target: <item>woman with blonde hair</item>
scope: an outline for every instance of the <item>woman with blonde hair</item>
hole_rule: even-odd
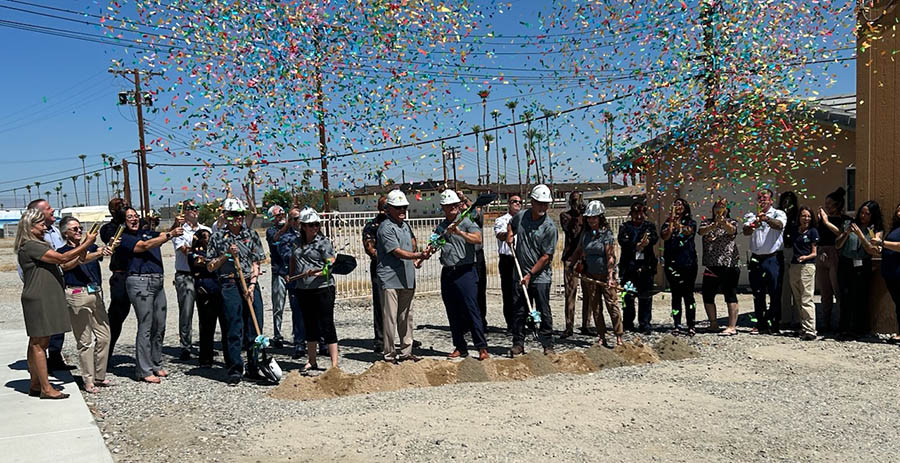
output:
[[[67,305],[62,272],[60,266],[77,259],[96,241],[97,233],[87,234],[85,241],[73,249],[61,254],[52,249],[43,239],[47,228],[44,213],[37,209],[28,209],[23,214],[18,224],[14,247],[23,274],[24,286],[21,298],[28,342],[27,361],[31,378],[29,395],[38,396],[42,399],[66,399],[70,394],[62,393],[52,387],[49,381],[46,359],[46,353],[51,335],[71,331],[70,319],[66,309]]]

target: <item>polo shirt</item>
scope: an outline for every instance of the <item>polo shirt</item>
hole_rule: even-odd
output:
[[[520,263],[523,275],[534,266],[539,259],[545,254],[553,256],[558,238],[558,233],[555,222],[546,214],[536,220],[532,218],[531,208],[520,211],[511,221],[511,226],[515,236],[515,248],[516,256]],[[538,284],[548,284],[552,282],[552,265],[549,261],[538,273],[532,276],[531,282]]]
[[[393,255],[393,250],[402,249],[414,253],[413,242],[415,237],[411,227],[407,222],[397,223],[388,217],[379,227],[376,236],[376,246],[377,254],[376,275],[383,289],[415,289],[415,268],[412,260],[400,259]]]
[[[475,245],[466,241],[463,237],[456,234],[449,234],[446,238],[446,243],[441,248],[440,263],[445,266],[455,266],[475,263]],[[481,229],[469,218],[464,218],[457,226],[460,231],[467,233],[481,233]],[[445,230],[453,222],[445,219],[437,226],[441,230]]]
[[[134,233],[127,230],[121,235],[121,243],[116,249],[116,253],[122,253],[126,261],[126,271],[129,275],[148,274],[163,274],[163,263],[161,257],[160,247],[156,247],[143,252],[135,252],[134,249],[137,243],[141,241],[146,241],[157,237],[161,233],[151,230],[139,230]]]
[[[297,245],[293,252],[292,257],[294,261],[294,270],[295,274],[299,274],[312,270],[320,270],[325,266],[327,259],[335,257],[332,241],[319,232],[310,243],[302,243],[302,239],[297,241]],[[327,287],[335,285],[335,281],[332,275],[326,276],[322,275],[302,278],[294,281],[294,287],[298,289],[314,289]]]
[[[102,258],[74,267],[64,272],[64,279],[66,286],[70,286],[85,287],[89,285],[93,285],[99,288],[102,283],[101,269],[99,262]],[[67,244],[57,249],[58,253],[65,253],[75,248]],[[86,251],[92,254],[98,250],[98,246],[91,244]]]

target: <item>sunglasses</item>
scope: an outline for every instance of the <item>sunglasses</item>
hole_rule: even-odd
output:
[[[296,216],[291,216],[289,219],[292,221],[296,221],[300,219],[300,217],[298,216],[294,217]]]
[[[512,204],[518,204],[522,202],[521,200],[510,200],[509,203]]]
[[[76,232],[81,232],[85,229],[83,227],[79,226],[77,227],[70,227],[69,230]]]
[[[321,223],[317,222],[313,223],[304,224],[309,227],[319,228],[321,227]]]
[[[408,208],[408,206],[390,206],[393,207],[394,209],[403,210],[407,210]]]
[[[200,209],[200,207],[198,206],[185,206],[184,209],[186,211],[195,211]]]

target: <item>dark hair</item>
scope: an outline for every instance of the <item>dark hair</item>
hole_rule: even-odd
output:
[[[673,201],[673,205],[679,202],[682,204],[684,211],[682,215],[682,222],[691,220],[692,212],[689,204],[684,198],[678,197]]]
[[[787,225],[794,225],[798,224],[799,216],[799,208],[798,210],[799,203],[797,195],[792,191],[786,191],[780,194],[777,208],[785,212],[787,219]]]
[[[829,199],[835,202],[838,206],[839,211],[843,211],[845,204],[845,199],[846,191],[843,187],[839,187],[834,191],[826,195],[826,199]]]
[[[798,208],[796,214],[797,226],[799,226],[799,219],[803,211],[809,211],[811,219],[810,223],[809,228],[814,228],[818,224],[816,215],[813,210],[809,207],[803,205]]]
[[[646,210],[646,206],[644,202],[642,201],[636,201],[630,206],[630,210],[629,215],[632,216],[638,208]]]
[[[599,220],[599,229],[609,229],[609,223],[604,213],[596,216]],[[583,223],[583,227],[588,230],[589,226],[586,221],[592,217],[582,216]]]
[[[768,188],[758,189],[757,193],[766,193],[770,198],[774,198],[774,192]]]
[[[898,217],[897,213],[897,209],[900,209],[900,204],[896,206],[892,215],[891,227],[891,231],[896,230],[894,229],[900,228],[900,217]]]
[[[26,209],[34,209],[38,207],[36,206],[42,202],[48,202],[49,205],[49,203],[46,199],[42,198],[38,198],[31,201],[30,201],[26,207]]]
[[[195,252],[199,251],[201,247],[201,241],[206,241],[207,246],[211,234],[209,230],[201,229],[194,233],[194,238],[192,241],[191,249]]]
[[[862,204],[857,211],[854,221],[858,226],[861,226],[860,219],[860,215],[862,208],[868,208],[870,215],[870,224],[876,232],[883,231],[883,217],[878,203],[872,199]]]

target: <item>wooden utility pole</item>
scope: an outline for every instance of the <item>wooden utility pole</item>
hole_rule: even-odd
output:
[[[149,193],[148,170],[146,159],[146,148],[144,134],[144,124],[142,110],[144,96],[142,94],[140,82],[142,74],[148,77],[163,75],[161,72],[153,71],[142,71],[137,68],[129,70],[123,70],[109,69],[110,73],[123,76],[132,75],[133,81],[135,87],[133,101],[136,108],[137,120],[139,135],[139,148],[136,152],[138,156],[140,173],[141,195],[141,211],[144,218],[148,217],[150,208]],[[130,191],[127,187],[125,191]]]
[[[318,121],[319,143],[321,162],[321,178],[324,204],[323,209],[324,212],[330,212],[330,197],[328,173],[328,166],[326,142],[325,121],[325,106],[323,90],[321,69],[317,62],[315,67],[316,89],[316,110]],[[319,29],[317,28],[314,42],[317,60],[321,60],[322,56]]]
[[[716,96],[718,92],[719,85],[718,64],[718,52],[715,41],[715,21],[714,21],[716,5],[716,0],[701,0],[700,11],[700,21],[702,26],[704,75],[703,79],[706,93],[705,110],[709,112],[715,112],[716,104]]]
[[[442,168],[443,170],[443,184],[446,189],[447,186],[447,173],[446,158],[446,154],[444,150],[444,143],[442,140],[441,145]]]
[[[129,171],[128,161],[124,158],[122,161],[122,166],[124,186],[124,198],[130,207],[132,205],[131,194],[131,189]]]
[[[445,158],[449,157],[452,161],[453,177],[454,183],[453,189],[456,190],[458,185],[457,176],[456,160],[459,155],[459,147],[455,146],[444,149],[442,143],[442,154]]]
[[[608,169],[612,167],[612,156],[613,134],[613,124],[614,118],[611,113],[606,112],[606,118],[607,126],[606,141],[607,163]],[[613,178],[610,170],[607,170],[608,182],[607,188],[612,188],[612,182]]]

